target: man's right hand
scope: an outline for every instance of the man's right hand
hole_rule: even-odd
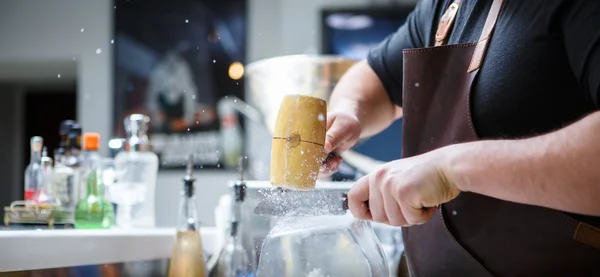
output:
[[[326,153],[341,153],[353,147],[359,140],[361,132],[361,126],[358,118],[350,113],[336,112],[330,112],[327,116],[327,127],[324,149]],[[333,173],[337,172],[338,168],[342,161],[341,156],[335,156],[335,157],[327,160],[320,169],[319,177],[324,178],[331,176]]]

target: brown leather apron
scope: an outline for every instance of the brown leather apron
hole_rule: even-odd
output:
[[[579,222],[559,211],[504,201],[464,191],[455,199],[441,206],[426,224],[403,228],[403,237],[410,276],[461,276],[600,276],[600,231],[592,226]],[[444,45],[459,6],[458,0],[450,6],[442,17],[436,33],[436,47],[404,50],[403,101],[403,157],[410,157],[451,144],[479,140],[471,119],[470,106],[470,90],[481,65],[496,22],[499,16],[503,0],[494,0],[478,42],[454,45]]]

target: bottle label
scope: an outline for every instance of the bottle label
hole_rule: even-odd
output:
[[[55,174],[53,174],[52,181],[52,190],[55,194],[55,197],[59,199],[62,207],[67,208],[73,208],[77,203],[79,197],[76,187],[76,180],[75,175],[71,173],[62,172],[58,172]]]

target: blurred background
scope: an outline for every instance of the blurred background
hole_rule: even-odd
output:
[[[125,135],[123,120],[130,113],[146,113],[150,118],[150,140],[161,161],[156,184],[156,226],[175,226],[185,159],[190,152],[196,152],[198,216],[203,225],[215,225],[214,210],[220,196],[228,192],[227,182],[236,178],[236,172],[223,156],[224,130],[232,126],[237,130],[226,137],[237,137],[238,153],[257,156],[270,154],[269,132],[260,124],[245,117],[226,108],[219,108],[220,100],[229,97],[242,100],[246,99],[247,84],[244,73],[246,65],[268,58],[299,54],[322,55],[338,55],[348,59],[364,59],[368,50],[398,28],[412,9],[416,1],[336,0],[178,0],[174,1],[156,0],[0,0],[0,152],[5,157],[0,159],[0,206],[8,206],[14,200],[23,199],[23,173],[30,160],[30,137],[42,136],[50,154],[59,144],[59,124],[68,118],[77,121],[85,132],[101,133],[99,153],[111,157],[111,147],[119,148]],[[366,141],[354,149],[358,152],[383,162],[400,158],[401,121],[381,134]],[[268,162],[257,159],[255,168],[264,168]],[[264,172],[249,177],[264,179]],[[397,147],[379,147],[383,142]]]

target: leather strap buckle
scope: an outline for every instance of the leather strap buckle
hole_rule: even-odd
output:
[[[435,35],[436,43],[435,41],[435,46],[439,46],[445,43],[447,37],[452,27],[456,17],[460,2],[460,0],[456,0],[450,5],[442,16],[438,25],[438,28]]]

